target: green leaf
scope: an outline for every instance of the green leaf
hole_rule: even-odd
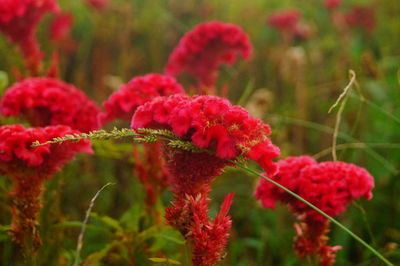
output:
[[[149,258],[150,261],[157,263],[166,263],[174,265],[183,265],[178,261],[167,258]]]
[[[97,264],[108,254],[110,250],[111,250],[116,246],[122,245],[122,242],[118,240],[115,240],[107,245],[102,249],[89,255],[85,260],[85,265],[88,264],[90,265]]]
[[[107,225],[115,229],[120,233],[123,233],[124,230],[123,229],[120,225],[118,221],[108,216],[99,216],[97,213],[93,212],[89,214],[91,215],[90,216],[101,221]]]
[[[0,231],[9,231],[11,228],[9,225],[0,225]]]
[[[3,94],[3,90],[8,86],[9,82],[8,76],[6,72],[2,71],[0,71],[0,95]]]

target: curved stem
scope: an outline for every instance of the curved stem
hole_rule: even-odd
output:
[[[375,255],[383,262],[387,265],[394,266],[394,265],[375,249],[354,233],[349,229],[332,217],[327,214],[311,203],[285,187],[281,185],[275,181],[267,177],[260,174],[254,170],[250,169],[243,165],[233,161],[229,160],[231,163],[248,172],[256,175],[266,180],[276,186],[280,188],[292,196],[306,204],[311,208],[329,220],[347,233],[357,241],[365,247]]]

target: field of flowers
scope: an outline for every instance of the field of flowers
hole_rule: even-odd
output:
[[[223,265],[344,265],[400,265],[400,0],[234,0],[158,0],[0,0],[0,265],[187,265],[200,266]]]

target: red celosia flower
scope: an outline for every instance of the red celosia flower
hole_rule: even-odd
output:
[[[13,222],[11,232],[14,241],[24,247],[28,238],[33,245],[33,250],[37,249],[41,242],[39,234],[37,230],[38,222],[38,213],[41,208],[40,196],[43,191],[43,185],[44,181],[52,177],[55,172],[60,170],[63,165],[71,159],[79,152],[91,153],[90,141],[66,142],[59,144],[47,145],[35,147],[31,147],[32,142],[36,141],[43,142],[70,134],[78,133],[78,131],[71,130],[68,126],[51,126],[43,128],[25,128],[21,125],[8,125],[0,127],[0,173],[5,174],[14,183],[14,188],[12,192],[13,200]]]
[[[213,221],[209,221],[208,212],[210,184],[216,176],[220,175],[224,166],[228,164],[227,159],[234,159],[238,156],[242,155],[259,163],[270,174],[275,174],[276,166],[271,160],[279,155],[279,149],[271,143],[267,137],[270,133],[270,128],[260,120],[250,117],[244,109],[238,106],[233,106],[226,100],[213,96],[196,96],[192,98],[185,95],[175,95],[167,97],[159,97],[139,107],[132,118],[132,128],[161,128],[170,130],[177,136],[192,143],[199,148],[208,148],[215,152],[215,155],[204,152],[193,152],[174,148],[163,142],[163,156],[166,162],[166,167],[171,177],[170,182],[173,186],[174,200],[171,207],[166,209],[166,218],[169,224],[179,230],[185,238],[189,240],[193,247],[193,264],[198,265],[212,265],[221,260],[231,222],[230,218],[226,216],[232,199],[232,195],[228,196],[221,208],[220,214]]]
[[[30,69],[33,74],[37,74],[38,69],[42,55],[39,48],[35,35],[36,27],[43,15],[49,12],[54,12],[58,10],[58,6],[54,0],[0,0],[0,31],[7,35],[10,41],[17,44],[21,50],[25,59],[28,69]]]
[[[74,86],[52,78],[29,78],[17,83],[8,89],[2,98],[0,106],[0,113],[6,116],[17,116],[21,114],[24,118],[30,122],[32,126],[63,125],[67,125],[82,132],[87,132],[99,128],[97,117],[100,109],[82,92]]]
[[[86,4],[89,6],[98,10],[102,10],[106,9],[109,3],[108,0],[86,0]]]
[[[314,220],[307,216],[299,216],[299,223],[295,223],[296,236],[294,239],[294,245],[297,255],[301,258],[305,258],[311,255],[319,255],[319,264],[322,266],[328,266],[332,265],[335,261],[336,255],[335,253],[341,249],[341,246],[329,246],[327,243],[329,239],[326,235],[329,233],[329,228],[330,222],[327,220],[319,221],[321,220]]]
[[[193,253],[193,261],[194,265],[213,265],[223,259],[225,255],[223,252],[226,246],[232,222],[230,216],[227,216],[229,210],[232,203],[234,193],[229,193],[222,204],[219,212],[213,221],[202,220],[198,212],[193,212],[194,222],[192,231],[194,244]]]
[[[195,266],[210,266],[222,260],[224,256],[223,252],[226,246],[231,226],[231,219],[227,215],[231,205],[233,197],[233,193],[229,193],[221,206],[219,214],[211,221],[209,220],[208,207],[210,200],[208,196],[210,189],[209,184],[204,184],[201,189],[197,194],[176,194],[172,206],[167,208],[165,216],[169,224],[177,229],[192,245],[192,261]]]
[[[359,27],[366,31],[367,33],[371,33],[374,29],[376,24],[375,19],[375,13],[373,9],[369,7],[357,6],[353,6],[351,10],[345,15],[345,20],[348,25],[352,27]]]
[[[281,11],[278,11],[273,13],[268,19],[268,24],[272,27],[273,27],[282,31],[294,31],[295,27],[297,24],[300,18],[300,12],[296,10],[285,10]]]
[[[200,85],[205,86],[213,86],[216,80],[216,72],[218,68],[222,63],[233,64],[239,53],[245,59],[249,58],[252,52],[252,48],[247,35],[240,27],[232,24],[215,21],[201,24],[197,26],[191,31],[185,34],[170,56],[167,64],[165,70],[167,74],[175,76],[183,72],[187,72],[196,77]]]
[[[296,10],[284,10],[273,13],[268,19],[267,22],[271,27],[275,28],[280,31],[282,37],[286,42],[290,42],[294,38],[305,39],[309,38],[312,33],[311,30],[307,24],[300,22],[300,12]]]
[[[306,156],[290,157],[278,162],[279,172],[272,178],[277,182],[304,198],[331,216],[335,216],[345,211],[346,207],[352,200],[364,196],[368,199],[372,198],[371,190],[374,186],[374,181],[372,176],[364,169],[355,165],[342,162],[328,162],[318,163],[310,157]],[[269,208],[273,208],[276,200],[286,204],[298,217],[301,223],[297,227],[298,236],[296,239],[296,246],[298,254],[302,257],[312,254],[319,254],[321,263],[325,260],[326,264],[321,265],[331,265],[334,260],[334,252],[338,250],[337,246],[333,248],[326,244],[327,238],[324,234],[327,232],[329,223],[325,218],[300,201],[285,194],[284,191],[272,185],[263,179],[256,189],[255,196],[260,199],[264,206]]]
[[[159,96],[166,96],[174,94],[183,94],[185,89],[172,77],[159,74],[146,74],[148,75],[133,78],[128,83],[121,86],[119,90],[111,95],[108,100],[103,103],[106,112],[99,115],[102,123],[118,118],[128,121],[130,121],[134,112],[136,111],[137,107]]]
[[[324,6],[328,9],[334,9],[341,5],[342,4],[342,0],[325,0],[324,2]]]
[[[278,164],[279,173],[274,176],[274,181],[275,181],[292,191],[298,191],[299,183],[298,178],[301,170],[305,167],[311,165],[318,164],[312,157],[306,156],[300,156],[298,157],[289,157],[284,160],[278,161],[277,166]],[[255,193],[256,198],[260,199],[263,206],[267,208],[275,209],[275,203],[277,200],[284,203],[288,203],[294,200],[292,196],[287,194],[286,192],[264,179],[261,179],[258,187]]]
[[[275,174],[276,166],[271,160],[279,155],[279,149],[271,143],[267,137],[270,133],[270,128],[260,120],[250,117],[247,111],[239,106],[232,106],[227,100],[214,96],[197,96],[190,98],[184,95],[175,95],[167,97],[159,97],[139,107],[133,117],[131,126],[135,129],[142,128],[164,128],[172,130],[176,136],[192,141],[194,145],[200,148],[210,148],[214,150],[217,158],[224,159],[232,159],[239,155],[243,155],[255,161],[261,165],[268,174]]]
[[[66,39],[68,37],[73,21],[73,17],[71,13],[60,13],[55,16],[51,22],[49,30],[50,30],[50,39],[54,42],[59,42]]]

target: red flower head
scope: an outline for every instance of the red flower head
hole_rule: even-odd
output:
[[[364,196],[368,199],[372,198],[371,190],[374,186],[374,182],[373,178],[365,169],[352,164],[341,162],[328,162],[318,163],[310,157],[306,156],[290,157],[278,162],[279,172],[272,178],[277,182],[296,193],[316,206],[331,216],[336,216],[345,211],[348,204],[353,200]],[[276,200],[286,204],[298,217],[300,221],[296,228],[298,235],[296,238],[296,249],[300,257],[305,257],[310,254],[318,254],[321,261],[326,261],[326,265],[331,265],[334,260],[334,254],[338,249],[338,247],[330,247],[326,244],[328,239],[325,235],[328,231],[329,225],[329,221],[303,203],[292,197],[287,196],[284,191],[272,185],[268,182],[262,179],[256,190],[255,195],[262,202],[265,207],[273,208]]]
[[[324,3],[323,3],[326,8],[330,10],[334,9],[338,7],[342,4],[342,0],[325,0]]]
[[[330,162],[316,163],[315,160],[308,156],[301,156],[299,157],[289,157],[278,162],[279,172],[273,178],[274,180],[303,197],[331,216],[335,216],[345,211],[346,206],[354,199],[364,196],[368,199],[372,198],[371,190],[374,186],[373,178],[365,169],[352,164],[341,162]],[[316,219],[325,219],[319,214],[301,202],[292,197],[288,197],[281,189],[272,187],[268,182],[261,181],[256,191],[256,197],[262,201],[265,207],[273,207],[274,202],[277,200],[288,204],[293,211],[298,214],[306,213]]]
[[[49,28],[50,32],[50,39],[54,42],[56,43],[66,39],[68,36],[70,32],[73,21],[73,17],[71,13],[60,13],[55,16],[52,21]]]
[[[7,35],[10,41],[17,44],[20,48],[26,61],[27,66],[33,73],[37,72],[40,61],[42,56],[35,36],[36,27],[43,15],[49,12],[54,12],[58,11],[58,6],[54,0],[0,0],[0,31]]]
[[[43,190],[43,182],[47,179],[52,177],[56,171],[59,171],[61,167],[71,159],[79,152],[92,153],[89,141],[70,142],[34,147],[31,146],[33,141],[45,142],[54,138],[64,136],[68,134],[80,133],[71,129],[67,126],[51,126],[43,128],[25,128],[21,125],[8,125],[0,127],[0,173],[4,174],[10,178],[15,186],[12,192],[14,206],[13,207],[13,222],[11,231],[14,241],[24,247],[26,237],[30,237],[35,250],[39,246],[41,241],[37,229],[38,224],[37,215],[41,208],[40,197]]]
[[[182,38],[179,43],[170,56],[167,64],[165,70],[167,74],[174,76],[178,75],[183,72],[187,72],[196,77],[200,85],[209,86],[215,85],[216,77],[216,72],[218,68],[222,63],[226,63],[232,65],[235,61],[239,53],[243,58],[248,59],[252,52],[252,47],[246,33],[239,27],[233,24],[218,22],[220,21],[214,21],[201,24],[197,26],[191,31],[185,34]]]
[[[86,4],[91,7],[98,10],[103,10],[107,8],[109,4],[108,0],[86,0]]]
[[[61,125],[67,125],[74,129],[84,132],[95,130],[99,128],[97,117],[99,109],[94,102],[93,102],[78,89],[72,85],[60,81],[52,78],[29,78],[17,83],[8,89],[1,100],[0,107],[1,114],[8,116],[18,116],[20,114],[34,126]]]
[[[108,122],[114,119],[119,118],[128,121],[130,121],[137,107],[159,96],[166,96],[174,94],[184,94],[184,88],[172,77],[159,74],[146,74],[148,75],[133,78],[126,84],[122,85],[118,91],[113,93],[103,104],[106,111],[105,113],[100,114],[100,119],[102,123]]]
[[[279,11],[275,12],[269,17],[267,22],[270,26],[275,28],[281,31],[286,31],[293,32],[300,18],[300,12],[296,10],[282,10],[284,11]]]
[[[289,157],[284,160],[281,160],[277,163],[279,171],[274,177],[274,180],[292,191],[297,191],[299,186],[298,177],[302,169],[307,166],[317,164],[317,163],[312,157],[306,156],[302,156],[298,157]],[[294,201],[292,196],[287,194],[287,193],[266,180],[265,179],[261,179],[255,193],[256,198],[260,199],[262,204],[266,208],[270,208],[275,209],[275,201],[280,201],[284,203],[288,203]]]
[[[190,98],[184,95],[174,95],[167,97],[160,97],[139,107],[132,119],[131,127],[135,129],[144,128],[163,128],[172,130],[175,135],[185,140],[192,141],[194,145],[200,148],[210,148],[215,152],[215,156],[207,153],[194,153],[177,150],[166,147],[165,154],[169,169],[176,178],[182,178],[182,182],[196,182],[192,180],[205,179],[209,182],[214,176],[219,174],[221,167],[225,165],[225,159],[233,159],[241,155],[253,160],[260,164],[268,174],[275,174],[276,166],[271,160],[279,155],[279,150],[267,137],[270,133],[270,127],[260,120],[250,117],[246,110],[238,106],[232,106],[227,100],[214,96],[197,96]],[[193,177],[186,181],[188,175]]]
[[[167,97],[159,97],[139,107],[132,118],[132,128],[137,129],[141,128],[168,129],[183,140],[190,141],[199,148],[207,148],[213,151],[215,155],[204,152],[193,152],[175,148],[163,143],[163,154],[171,179],[175,199],[171,207],[167,208],[165,217],[169,224],[179,230],[185,238],[189,240],[193,247],[193,254],[192,258],[194,265],[212,265],[222,259],[231,224],[231,220],[227,215],[233,195],[229,194],[221,207],[220,213],[213,221],[209,221],[208,212],[210,184],[216,176],[220,175],[223,167],[228,164],[227,159],[234,159],[241,155],[256,161],[270,174],[275,174],[276,166],[271,160],[279,155],[279,150],[267,137],[270,133],[270,128],[260,120],[250,117],[244,109],[238,106],[232,106],[227,100],[214,96],[196,96],[192,98],[185,95],[175,95]]]
[[[375,13],[373,9],[369,7],[357,6],[353,6],[351,10],[345,15],[345,20],[347,24],[351,27],[358,27],[362,28],[365,32],[370,33],[374,30],[376,24],[375,19]]]

